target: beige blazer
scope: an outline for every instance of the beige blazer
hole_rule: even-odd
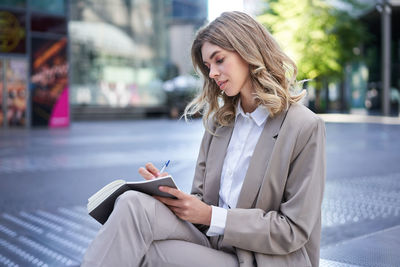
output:
[[[321,223],[321,208],[325,179],[326,162],[325,155],[325,128],[323,120],[301,104],[291,104],[288,111],[279,114],[272,118],[268,117],[265,127],[256,146],[244,181],[236,208],[228,210],[224,235],[210,238],[211,242],[215,248],[235,251],[241,267],[254,266],[270,266],[274,267],[287,266],[319,266],[319,258]],[[233,129],[233,125],[225,127],[214,127],[217,135],[212,135],[206,131],[203,137],[196,168],[191,192],[208,204],[218,206],[221,171],[227,149]],[[209,227],[202,225],[195,225],[205,233]]]

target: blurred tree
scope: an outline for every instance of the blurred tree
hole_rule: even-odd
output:
[[[328,82],[333,81],[343,81],[344,77],[344,71],[346,64],[357,59],[360,53],[360,44],[367,37],[366,30],[361,23],[356,17],[357,12],[367,7],[356,0],[335,0],[335,6],[332,5],[332,1],[316,0],[299,0],[295,1],[289,0],[269,0],[267,9],[264,14],[259,16],[258,20],[268,28],[282,46],[285,51],[296,63],[298,67],[298,79],[312,79],[316,90],[316,100],[315,98],[316,111],[321,111],[320,102],[320,95],[321,89],[327,87]]]

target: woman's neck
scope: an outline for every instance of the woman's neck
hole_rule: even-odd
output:
[[[258,106],[254,97],[253,94],[245,95],[242,92],[240,97],[241,101],[241,106],[244,112],[247,113],[252,113]]]

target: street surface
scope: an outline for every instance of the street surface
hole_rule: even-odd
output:
[[[163,119],[109,122],[76,122],[68,129],[0,129],[0,266],[78,266],[87,247],[101,226],[86,213],[87,198],[114,179],[140,180],[137,169],[149,161],[160,167],[167,159],[172,160],[166,171],[173,175],[179,187],[189,193],[200,142],[204,130],[201,121],[197,120],[190,123]],[[321,266],[400,266],[400,174],[400,125],[357,123],[327,123],[327,177],[323,207],[321,251]]]

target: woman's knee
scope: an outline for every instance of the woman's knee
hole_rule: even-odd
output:
[[[156,201],[155,200],[154,198],[146,194],[136,191],[130,190],[126,192],[125,192],[118,197],[115,203],[115,207],[113,208],[119,207],[117,208],[128,209],[136,209],[134,210],[142,209],[146,209],[146,207],[152,206],[152,202]]]
[[[140,199],[144,198],[149,197],[149,196],[143,193],[137,191],[129,190],[119,196],[116,201],[116,206],[117,204],[120,205],[133,204],[138,203],[143,201]]]
[[[123,201],[121,202],[127,201],[131,201],[131,199],[135,199],[141,196],[140,195],[144,194],[142,193],[137,191],[129,190],[125,192],[118,197],[118,201]]]

